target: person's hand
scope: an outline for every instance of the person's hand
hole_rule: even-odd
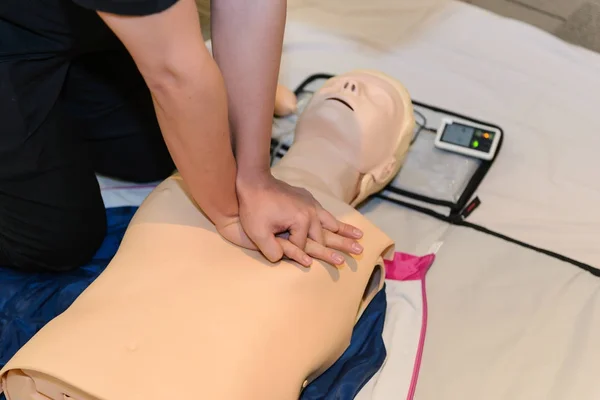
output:
[[[225,221],[221,221],[217,224],[215,226],[220,235],[227,240],[232,243],[238,246],[251,250],[258,250],[258,248],[247,235],[244,230],[242,226],[238,215],[229,219]]]
[[[312,240],[310,249],[313,257],[338,265],[345,261],[333,250],[342,248],[349,253],[360,254],[363,248],[354,240],[362,237],[362,232],[353,226],[340,222],[322,207],[309,192],[276,179],[270,173],[238,182],[237,189],[239,204],[239,220],[246,237],[258,248],[269,261],[275,262],[285,256],[307,267],[313,262],[307,248],[308,239]],[[245,242],[243,235],[239,235],[240,242]]]
[[[358,254],[362,251],[362,247],[351,238],[347,238],[327,230],[323,231],[324,245],[320,244],[309,238],[306,242],[304,253],[311,257],[322,260],[334,265],[338,265],[343,264],[344,260],[343,255],[338,252]],[[238,217],[229,220],[222,225],[217,225],[217,229],[224,238],[234,244],[250,250],[259,250],[258,248],[246,234]],[[296,246],[289,241],[289,234],[279,234],[276,238],[286,257],[296,260],[304,256]],[[306,263],[301,264],[308,266]]]

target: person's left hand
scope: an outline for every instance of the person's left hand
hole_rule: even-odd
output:
[[[359,254],[362,249],[355,240],[362,237],[362,233],[359,229],[338,220],[330,213],[323,208],[310,192],[302,188],[293,186],[275,178],[269,172],[254,174],[244,179],[239,176],[236,186],[239,203],[239,216],[241,224],[246,235],[271,262],[277,262],[284,256],[294,260],[303,265],[308,266],[312,263],[312,257],[305,252],[307,240],[310,239],[325,247],[324,232],[328,231],[344,239],[350,239],[355,246],[351,253]],[[333,253],[324,259],[329,262],[332,258],[339,260],[335,264],[343,263],[338,254]],[[282,234],[289,234],[288,240],[282,242],[276,238]]]
[[[333,265],[340,265],[344,263],[344,256],[338,252],[344,253],[359,254],[362,252],[362,247],[356,247],[356,242],[350,238],[346,238],[325,229],[323,233],[324,244],[320,244],[309,238],[306,243],[304,251],[311,257],[325,261]],[[258,250],[258,248],[246,234],[243,228],[239,217],[235,217],[225,224],[216,228],[224,238],[234,244],[250,250]],[[292,254],[297,248],[288,239],[288,234],[277,235],[276,239],[284,250],[284,254]]]

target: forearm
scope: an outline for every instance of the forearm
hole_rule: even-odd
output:
[[[159,123],[167,145],[177,167],[193,197],[205,214],[216,224],[238,214],[238,205],[235,187],[236,165],[232,150],[227,117],[227,102],[222,78],[213,60],[208,60],[194,68],[177,69],[173,72],[155,80],[150,86]]]
[[[229,102],[229,119],[231,126],[238,169],[238,177],[258,173],[268,173],[270,164],[270,145],[275,97],[279,71],[286,15],[286,0],[213,0],[211,17],[213,54],[225,79]]]
[[[225,223],[239,213],[236,189],[236,166],[232,151],[227,114],[227,100],[222,75],[204,44],[198,17],[198,11],[194,0],[179,0],[164,11],[141,16],[125,16],[102,12],[97,13],[128,49],[151,91],[159,124],[169,150],[192,196],[206,215],[216,224]]]

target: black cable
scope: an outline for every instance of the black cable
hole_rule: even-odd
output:
[[[412,140],[410,144],[411,145],[416,141],[419,135],[423,129],[426,129],[427,123],[427,119],[422,113],[415,109],[413,109],[413,113],[418,116],[419,116],[423,119],[423,123],[422,124],[418,124],[419,127],[417,131],[414,135]]]

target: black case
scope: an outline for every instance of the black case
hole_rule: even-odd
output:
[[[401,189],[390,184],[385,189],[374,196],[441,218],[450,222],[454,222],[465,219],[480,204],[479,200],[473,197],[477,189],[500,152],[505,135],[500,127],[491,123],[471,118],[466,116],[413,100],[413,107],[423,109],[450,117],[457,118],[475,123],[493,127],[501,131],[501,138],[495,155],[492,160],[480,160],[480,164],[468,181],[467,185],[460,195],[457,201],[452,201],[426,196],[413,192]],[[307,87],[317,81],[329,79],[335,75],[320,73],[309,76],[294,90],[297,96],[306,91]],[[433,131],[438,128],[420,126],[419,130]],[[278,144],[274,139],[270,150],[274,151]],[[276,156],[282,156],[288,146],[280,146],[282,152]]]

